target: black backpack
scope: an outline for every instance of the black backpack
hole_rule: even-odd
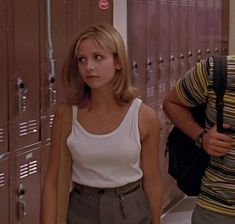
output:
[[[199,195],[200,191],[201,181],[205,171],[209,164],[210,157],[203,149],[199,148],[195,145],[195,142],[177,128],[174,126],[168,136],[166,146],[166,153],[169,152],[168,173],[177,181],[177,185],[187,196],[195,196]],[[217,126],[217,131],[223,132],[223,98],[226,87],[227,77],[227,60],[226,56],[217,56],[212,58],[214,62],[213,77],[213,88],[215,92],[216,96]],[[205,118],[205,112],[206,104],[201,104],[191,109],[194,118],[200,126],[204,128]]]

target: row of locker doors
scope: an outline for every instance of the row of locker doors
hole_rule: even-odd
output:
[[[69,48],[69,45],[78,33],[90,24],[97,21],[111,23],[113,19],[113,1],[75,0],[66,1],[62,0],[31,0],[15,1],[1,0],[0,9],[0,27],[1,31],[0,40],[0,75],[1,79],[0,86],[0,167],[0,213],[1,223],[6,224],[39,224],[40,198],[40,194],[47,163],[48,154],[50,146],[50,131],[54,115],[53,115],[56,103],[62,101],[60,74],[65,57]]]

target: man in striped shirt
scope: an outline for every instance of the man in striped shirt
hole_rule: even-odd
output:
[[[224,133],[217,132],[216,127],[216,112],[215,105],[216,97],[213,88],[213,57],[198,63],[181,78],[177,83],[175,88],[166,95],[163,105],[163,109],[171,121],[181,130],[194,140],[200,135],[202,138],[202,148],[212,157],[209,165],[202,180],[201,191],[192,215],[192,224],[235,224],[235,56],[231,55],[227,57],[227,70],[228,70],[226,91],[224,97],[224,106],[223,115],[224,123],[223,125],[225,129]],[[205,125],[205,130],[196,123],[193,118],[189,108],[207,102]]]

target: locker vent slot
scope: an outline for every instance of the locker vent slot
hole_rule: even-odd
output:
[[[53,121],[54,119],[54,115],[50,115],[50,128],[52,128]]]
[[[188,0],[181,0],[180,2],[182,6],[188,6]]]
[[[31,161],[20,166],[20,170],[19,177],[20,179],[25,178],[36,173],[37,173],[38,169],[37,165],[38,165],[36,160],[32,161]]]
[[[5,185],[5,177],[4,173],[0,173],[0,187],[4,187]]]
[[[176,80],[170,80],[170,89],[172,89],[176,84]]]
[[[4,142],[4,129],[0,128],[0,143]]]
[[[160,3],[163,4],[168,4],[168,1],[167,3],[168,0],[160,0]]]
[[[208,0],[208,8],[212,8],[213,6],[213,0]]]
[[[195,7],[195,0],[189,0],[188,5],[191,7]]]
[[[25,136],[25,135],[37,132],[38,130],[37,120],[31,120],[29,121],[20,123],[19,126],[19,136]]]
[[[155,92],[155,88],[153,85],[152,87],[148,87],[146,91],[146,97],[150,97],[154,96]]]

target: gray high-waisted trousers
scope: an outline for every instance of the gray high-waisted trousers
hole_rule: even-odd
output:
[[[114,188],[104,189],[94,188],[76,184],[70,195],[69,205],[67,219],[67,224],[151,224],[152,218],[150,207],[145,193],[141,186],[139,181],[118,188]]]
[[[192,216],[192,224],[235,224],[235,216],[231,216],[225,215],[211,211],[208,210],[200,207],[197,204],[196,207],[194,209]]]

